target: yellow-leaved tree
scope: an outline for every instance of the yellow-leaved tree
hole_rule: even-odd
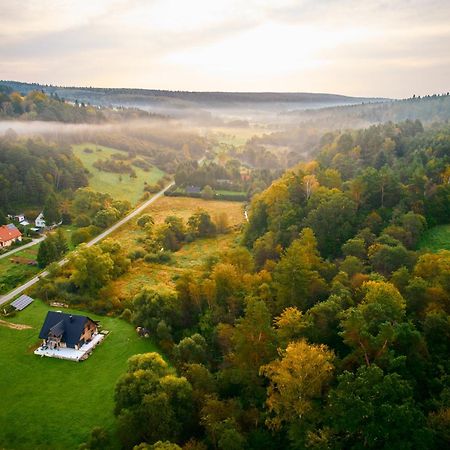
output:
[[[267,425],[273,429],[279,429],[283,423],[292,423],[300,420],[314,409],[315,405],[322,397],[325,389],[333,376],[333,365],[334,353],[324,345],[312,345],[303,340],[289,343],[285,351],[280,353],[281,358],[261,367],[260,373],[267,377],[270,382],[267,392],[267,406],[272,415],[267,421]]]

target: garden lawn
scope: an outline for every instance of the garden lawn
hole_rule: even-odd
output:
[[[119,377],[125,372],[127,359],[134,354],[156,351],[156,348],[150,340],[139,338],[131,325],[117,318],[102,317],[73,310],[63,311],[89,315],[94,320],[99,320],[103,328],[111,332],[93,352],[89,359],[80,363],[49,358],[38,357],[32,353],[40,342],[38,335],[47,312],[52,309],[40,301],[36,301],[14,317],[6,320],[14,323],[30,325],[30,329],[16,330],[0,325],[0,448],[19,450],[49,450],[66,450],[77,449],[80,443],[86,441],[91,429],[96,426],[105,427],[109,432],[114,433],[113,399],[114,387]]]
[[[8,257],[0,259],[0,294],[5,294],[40,271],[40,269],[36,266],[31,266],[24,264],[16,264],[11,262],[10,259],[16,257],[21,257],[36,260],[39,244],[37,244],[15,253]]]
[[[433,252],[436,252],[443,249],[446,250],[450,250],[450,225],[440,225],[432,228],[426,231],[422,237],[418,245],[419,249],[426,250]]]
[[[129,174],[122,174],[102,171],[92,166],[98,159],[108,159],[112,154],[119,153],[128,154],[122,150],[89,143],[85,143],[72,146],[73,152],[81,161],[91,174],[89,178],[89,186],[96,191],[109,194],[115,199],[120,200],[129,200],[133,205],[137,204],[144,191],[145,181],[150,185],[154,184],[164,176],[164,172],[154,166],[147,172],[140,168],[132,166],[136,173],[137,178],[130,178]],[[92,149],[94,153],[87,153],[83,151],[87,148]]]

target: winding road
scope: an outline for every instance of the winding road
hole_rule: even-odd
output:
[[[126,216],[104,231],[85,244],[88,247],[93,246],[123,225],[140,214],[150,205],[163,195],[168,189],[174,185],[174,181],[131,212]],[[6,294],[0,297],[0,305],[4,304],[15,298],[18,295],[22,293],[27,289],[37,283],[41,277],[45,277],[50,273],[46,270],[44,270],[23,284]],[[56,263],[62,267],[70,260],[66,257]]]

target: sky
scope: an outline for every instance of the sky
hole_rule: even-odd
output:
[[[0,79],[4,79],[72,86],[117,87],[202,91],[326,92],[360,96],[377,96],[399,98],[450,91],[450,0],[137,0],[0,0]]]

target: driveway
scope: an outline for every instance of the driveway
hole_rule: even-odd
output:
[[[43,237],[36,239],[34,239],[29,243],[14,249],[6,253],[0,255],[0,259],[2,259],[10,256],[11,255],[28,248],[33,246],[43,241],[46,237],[47,236],[43,236]]]

